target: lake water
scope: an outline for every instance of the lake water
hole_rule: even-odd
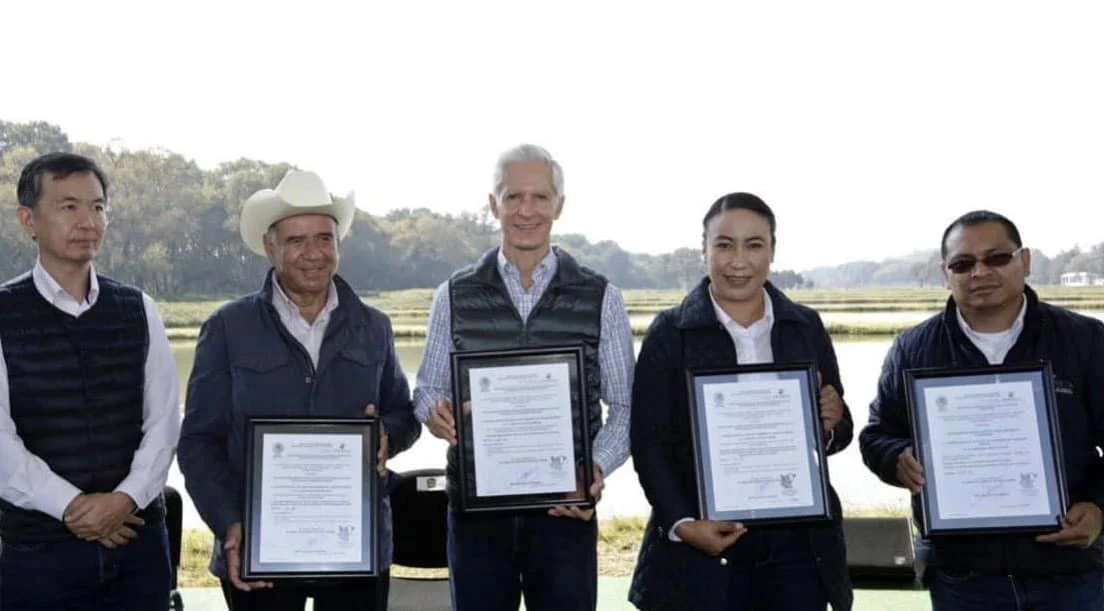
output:
[[[902,510],[907,509],[908,493],[902,489],[885,485],[864,466],[858,447],[857,434],[867,422],[869,404],[874,397],[883,359],[891,343],[889,338],[872,339],[837,339],[834,344],[840,366],[845,399],[852,412],[857,437],[847,449],[829,458],[830,478],[846,509],[892,508]],[[607,479],[599,510],[603,516],[646,516],[650,510],[630,460]],[[424,431],[415,446],[388,462],[389,466],[398,471],[421,468],[444,468],[447,444]],[[919,322],[932,314],[922,312],[903,312],[899,313],[829,313],[824,316],[825,321],[868,322]],[[420,362],[424,344],[420,341],[402,341],[396,345],[401,365],[412,385]],[[182,492],[185,504],[184,528],[205,528],[186,493],[182,477],[174,462],[167,482]],[[181,400],[183,404],[186,383],[194,357],[194,344],[174,344],[174,354],[181,386]],[[1104,312],[1081,312],[1103,321]]]
[[[874,395],[882,361],[890,345],[890,339],[836,341],[835,346],[840,364],[845,399],[852,411],[856,433],[865,425],[869,403]],[[904,509],[907,504],[907,492],[885,485],[866,469],[862,462],[856,440],[844,451],[829,458],[829,468],[833,484],[846,508],[894,507]],[[603,516],[647,516],[649,508],[630,460],[608,478],[599,509]],[[398,471],[420,468],[444,467],[447,444],[423,430],[422,436],[412,448],[389,461],[389,466]],[[421,359],[423,344],[419,342],[402,342],[396,345],[400,361],[412,384]],[[183,479],[174,462],[167,482],[182,492],[185,499],[184,528],[205,528],[184,490]],[[190,344],[174,344],[174,353],[181,382],[181,402],[194,355],[194,346]]]

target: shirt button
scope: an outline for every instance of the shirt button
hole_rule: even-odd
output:
[[[310,384],[312,380],[311,376],[306,376],[304,381],[305,381],[306,384]]]
[[[727,558],[721,558],[720,560],[720,564],[722,567],[728,565],[728,561]]]

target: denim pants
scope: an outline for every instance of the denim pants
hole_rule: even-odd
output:
[[[1033,575],[1025,574],[994,574],[931,568],[930,591],[933,611],[1074,611],[1104,609],[1104,572],[1091,572],[1076,574]]]
[[[597,603],[597,517],[588,522],[566,517],[554,517],[538,512],[519,514],[462,516],[450,510],[448,517],[448,558],[453,606],[456,611],[517,611],[522,595],[528,611],[594,611]]]
[[[69,611],[165,611],[168,606],[171,578],[167,529],[162,522],[135,528],[138,534],[135,539],[115,549],[109,549],[98,543],[71,538],[66,540],[31,544],[23,544],[4,541],[0,553],[0,611],[53,611],[62,609]]]

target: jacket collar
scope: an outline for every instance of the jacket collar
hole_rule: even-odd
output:
[[[706,275],[698,285],[688,293],[679,306],[676,327],[683,329],[689,329],[716,326],[720,324],[715,314],[709,292],[710,279]],[[808,324],[806,320],[800,313],[796,304],[768,281],[764,287],[771,299],[774,311],[775,323],[786,322],[797,322],[803,324]]]
[[[332,280],[338,296],[338,306],[332,314],[330,327],[335,327],[334,323],[338,316],[347,316],[351,312],[358,311],[354,306],[360,302],[359,297],[348,283],[335,273]],[[272,305],[275,277],[274,269],[270,268],[266,275],[261,290],[257,295],[264,304]]]
[[[1012,347],[1005,360],[1017,358],[1021,354],[1025,347],[1035,346],[1039,327],[1044,323],[1040,312],[1040,301],[1037,294],[1029,285],[1024,284],[1024,292],[1026,303],[1026,311],[1024,315],[1023,328],[1018,339]],[[957,314],[957,305],[952,295],[948,299],[942,315],[942,322],[944,331],[950,339],[952,345],[966,346],[968,350],[979,355],[981,354],[969,339],[959,324]]]
[[[1038,320],[1039,300],[1036,292],[1029,286],[1024,284],[1024,293],[1026,301],[1026,311],[1024,315],[1024,326],[1020,336],[1027,334],[1028,330],[1035,327],[1034,322]],[[965,335],[960,326],[958,320],[958,308],[953,296],[949,296],[942,315],[943,324],[946,328],[958,330],[964,338]]]

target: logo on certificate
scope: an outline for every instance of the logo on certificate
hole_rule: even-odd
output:
[[[944,396],[938,396],[935,401],[939,412],[946,412],[948,405],[948,399]]]
[[[556,456],[551,456],[549,459],[549,466],[552,471],[557,472],[562,472],[564,469],[566,458],[566,456],[560,455]]]
[[[720,409],[724,408],[725,404],[725,396],[722,392],[718,392],[713,395],[714,409]]]
[[[479,382],[480,390],[485,393],[489,391],[491,387],[491,380],[487,377],[480,377]]]
[[[272,452],[273,458],[277,459],[281,458],[284,452],[284,447],[282,443],[275,443],[272,447]]]
[[[796,477],[796,473],[790,472],[785,472],[780,474],[779,479],[783,494],[790,495],[796,494],[796,490],[794,488],[794,481]]]
[[[352,535],[355,528],[353,525],[338,525],[336,533],[337,539],[340,544],[346,545],[352,542]]]
[[[1038,492],[1035,483],[1039,474],[1034,472],[1021,472],[1019,482],[1022,493],[1026,495],[1034,495]]]

